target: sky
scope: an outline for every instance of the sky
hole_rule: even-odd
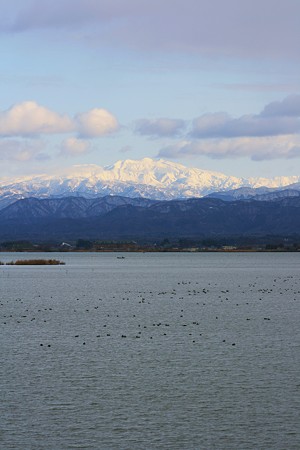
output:
[[[257,176],[300,175],[300,0],[40,0],[11,0],[1,3],[0,26],[1,61],[0,66],[0,175],[2,179],[42,173],[53,173],[59,169],[80,164],[110,165],[121,159],[162,158],[189,166],[244,177]]]

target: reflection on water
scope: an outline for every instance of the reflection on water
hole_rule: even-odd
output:
[[[50,254],[66,262],[66,266],[0,266],[1,372],[1,420],[0,443],[3,449],[265,449],[299,449],[299,344],[300,254],[126,254],[124,259],[117,258],[118,254]],[[28,259],[30,255],[22,254],[0,254],[0,260]]]

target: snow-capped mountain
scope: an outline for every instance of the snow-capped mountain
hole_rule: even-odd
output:
[[[35,197],[40,198],[78,196],[89,198],[110,195],[118,195],[132,198],[139,197],[162,200],[180,199],[194,197],[202,197],[216,191],[224,191],[236,189],[243,187],[253,188],[266,187],[273,189],[281,188],[293,184],[300,183],[300,176],[268,178],[252,178],[248,179],[231,176],[216,172],[203,170],[196,168],[188,168],[183,165],[164,160],[155,160],[148,158],[133,160],[118,161],[113,165],[105,167],[94,165],[88,165],[74,166],[56,175],[41,175],[0,182],[0,209],[22,198]]]

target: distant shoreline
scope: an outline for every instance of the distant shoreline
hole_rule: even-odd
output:
[[[0,250],[0,253],[60,253],[64,254],[73,253],[135,253],[296,253],[300,252],[300,250],[286,249],[245,249],[241,248],[231,249],[199,249],[195,250],[183,249],[172,248],[170,249],[147,249],[125,250],[116,249],[104,250],[81,250],[73,249],[68,251],[56,249],[52,250]]]

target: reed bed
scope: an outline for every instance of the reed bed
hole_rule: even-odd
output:
[[[0,265],[46,265],[63,265],[66,263],[55,259],[31,259],[29,260],[21,260],[11,261],[6,263],[0,262]]]

